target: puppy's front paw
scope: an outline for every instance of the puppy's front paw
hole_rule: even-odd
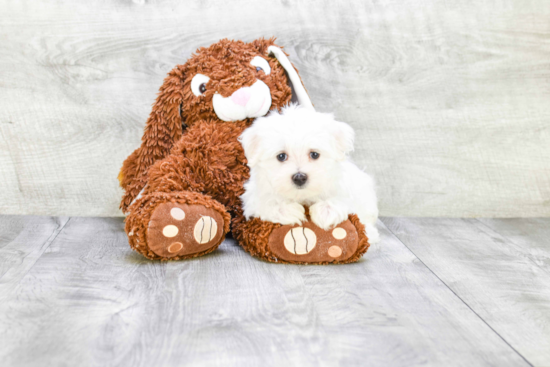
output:
[[[279,223],[285,225],[289,225],[300,224],[305,221],[306,221],[305,210],[303,206],[297,203],[283,203],[274,208],[273,216],[271,216],[268,218],[262,218],[275,223]]]
[[[380,241],[380,237],[379,233],[377,229],[374,225],[370,224],[366,224],[368,225],[365,225],[365,231],[368,238],[368,243],[373,244],[377,243]]]
[[[326,202],[318,202],[310,207],[309,211],[311,219],[317,226],[325,230],[327,230],[333,227],[347,219],[348,215],[347,208],[343,206],[338,206],[337,204],[333,204]]]

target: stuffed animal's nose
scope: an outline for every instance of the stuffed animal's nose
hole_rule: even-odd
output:
[[[243,87],[234,92],[231,96],[231,100],[236,104],[243,106],[245,106],[249,100],[251,96],[251,92],[249,87]]]
[[[304,185],[306,183],[307,179],[307,175],[303,173],[299,172],[300,173],[297,173],[292,176],[292,180],[294,183],[295,184],[300,187]]]

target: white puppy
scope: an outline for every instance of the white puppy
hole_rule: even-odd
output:
[[[353,150],[354,134],[353,129],[345,123],[334,120],[333,116],[292,105],[285,108],[279,113],[274,111],[265,117],[257,118],[251,126],[240,137],[250,169],[250,178],[245,185],[245,192],[241,197],[246,218],[258,217],[263,220],[284,224],[299,224],[306,221],[304,205],[309,206],[311,220],[321,228],[327,230],[346,220],[349,214],[356,213],[365,227],[370,243],[378,242],[379,235],[375,225],[378,215],[377,201],[373,179],[350,161],[347,155]]]

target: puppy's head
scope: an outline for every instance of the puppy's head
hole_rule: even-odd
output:
[[[320,195],[327,190],[338,180],[340,173],[340,164],[353,149],[354,134],[353,130],[349,125],[335,120],[332,115],[317,112],[312,109],[301,108],[297,106],[290,106],[282,109],[281,113],[273,111],[268,116],[256,119],[253,125],[241,135],[241,142],[252,173],[261,185],[267,185],[278,194],[292,200],[305,201]]]

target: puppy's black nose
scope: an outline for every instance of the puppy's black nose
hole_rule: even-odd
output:
[[[307,175],[303,173],[299,172],[300,173],[297,173],[292,176],[292,180],[294,183],[295,184],[300,187],[304,185],[306,183],[307,179]]]

